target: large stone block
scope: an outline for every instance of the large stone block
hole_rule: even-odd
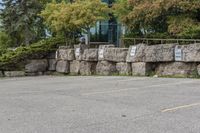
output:
[[[104,51],[108,48],[114,48],[116,46],[112,45],[101,45],[99,46],[98,55],[98,60],[100,61],[104,60],[104,54],[105,52]]]
[[[72,75],[76,75],[80,74],[80,61],[74,60],[70,62],[70,72]]]
[[[58,49],[56,53],[56,59],[59,60],[63,60],[70,61],[75,60],[75,56],[74,49]]]
[[[119,74],[122,75],[131,75],[131,71],[132,73],[131,68],[131,63],[121,62],[120,63],[116,63],[116,68]]]
[[[126,48],[107,48],[106,50],[105,48],[104,54],[104,58],[106,61],[119,62],[126,62],[127,52],[128,54],[128,49]]]
[[[99,61],[97,64],[96,69],[96,73],[100,75],[109,75],[116,74],[117,73],[116,64],[117,63],[106,61]]]
[[[75,53],[75,58],[76,60],[80,60],[81,61],[82,60],[82,56],[84,52],[85,49],[88,49],[88,45],[82,44],[77,44],[79,45],[74,45]]]
[[[98,61],[98,49],[85,49],[83,55],[82,56],[82,60],[87,61]]]
[[[150,63],[140,62],[135,62],[137,63],[132,63],[132,75],[137,76],[145,76],[149,74],[152,70],[154,66]]]
[[[175,48],[177,44],[159,44],[161,45],[157,45],[147,46],[145,49],[145,62],[168,62],[173,61],[175,60],[174,56],[175,58],[174,54]]]
[[[20,77],[25,76],[25,72],[23,71],[5,71],[4,74],[6,77]]]
[[[48,67],[48,61],[46,59],[42,59],[40,60],[32,60],[26,65],[25,66],[25,71],[29,73],[42,72],[46,71]]]
[[[130,46],[128,51],[127,58],[126,57],[127,62],[144,62],[145,60],[145,49],[147,45],[145,44],[137,44],[139,45],[131,46]]]
[[[197,65],[196,63],[192,63],[176,62],[173,62],[169,63],[163,63],[159,64],[157,68],[156,69],[156,74],[160,76],[185,76],[189,75],[194,74],[195,70],[196,72]]]
[[[69,73],[70,65],[69,61],[60,60],[59,62],[58,60],[56,67],[56,71],[62,73]]]
[[[91,75],[96,73],[96,68],[97,62],[91,62],[85,61],[81,61],[80,66],[80,74],[83,75]]]
[[[56,71],[56,66],[57,60],[55,59],[49,59],[48,62],[48,70],[51,71]]]
[[[200,62],[200,44],[189,44],[191,45],[183,46],[182,45],[183,53],[183,61],[186,62]]]

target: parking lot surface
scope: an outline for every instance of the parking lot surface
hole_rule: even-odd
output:
[[[185,79],[163,78],[133,77],[109,77],[93,76],[89,77],[67,76],[60,77],[56,76],[43,76],[39,77],[30,77],[3,79],[0,79],[0,133],[200,133],[200,79]]]

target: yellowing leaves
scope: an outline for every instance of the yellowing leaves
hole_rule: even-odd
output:
[[[54,31],[58,32],[63,30],[69,32],[74,30],[79,29],[85,30],[93,26],[96,22],[100,20],[104,20],[108,18],[109,16],[110,9],[108,7],[106,3],[102,3],[101,0],[76,0],[75,2],[71,3],[64,2],[60,3],[56,3],[54,2],[47,4],[47,5],[44,11],[42,11],[41,15],[44,19],[46,24]]]

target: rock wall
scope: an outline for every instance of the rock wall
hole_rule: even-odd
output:
[[[46,57],[42,59],[30,59],[25,66],[24,71],[11,71],[13,72],[5,71],[7,72],[0,71],[0,77],[5,76],[13,77],[14,76],[20,76],[27,75],[31,76],[55,73],[59,73],[75,75],[95,75],[93,74],[102,75],[133,75],[144,76],[148,75],[169,76],[183,76],[200,75],[200,44],[181,45],[177,44],[168,44],[152,45],[140,44],[132,46],[128,48],[115,48],[114,45],[100,45],[98,49],[96,48],[90,48],[85,45],[81,44],[79,45],[75,45],[74,48],[64,47],[59,48],[56,53],[51,53]]]

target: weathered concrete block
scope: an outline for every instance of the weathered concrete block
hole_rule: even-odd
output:
[[[141,76],[145,76],[150,72],[151,72],[153,68],[152,64],[143,62],[135,62],[137,63],[132,63],[132,75],[139,76],[137,75]]]
[[[6,77],[20,77],[25,76],[25,72],[23,71],[5,71],[4,74]]]
[[[99,61],[97,64],[96,69],[96,73],[100,75],[109,75],[116,74],[117,73],[116,64],[117,63],[106,61]]]
[[[183,50],[183,61],[186,62],[200,62],[200,44],[196,44],[198,43],[194,44],[191,44],[186,46],[182,46]]]
[[[82,60],[87,61],[98,61],[98,49],[85,49],[82,56]]]
[[[148,46],[145,44],[137,44],[139,45],[131,46],[130,45],[128,52],[126,60],[128,62],[144,62],[145,60],[145,48]]]
[[[157,45],[147,46],[145,49],[145,62],[168,62],[173,61],[175,60],[174,56],[175,58],[174,54],[175,48],[177,44],[159,44],[161,45]]]
[[[127,52],[128,54],[128,49],[126,48],[107,48],[106,50],[105,48],[104,54],[104,58],[106,61],[119,62],[126,62]]]
[[[75,56],[74,49],[58,49],[56,53],[56,59],[59,60],[63,60],[70,61],[75,60]]]
[[[69,61],[60,60],[59,62],[58,60],[56,67],[56,71],[60,73],[69,73],[70,65]]]
[[[73,74],[77,75],[80,74],[80,61],[74,60],[70,62],[70,73]]]
[[[80,74],[83,75],[91,75],[96,73],[96,68],[97,62],[91,62],[85,61],[81,61],[80,66]]]
[[[68,45],[64,46],[59,46],[59,49],[73,49],[73,46],[71,45]]]
[[[192,63],[176,62],[172,62],[170,63],[163,63],[159,64],[157,68],[156,69],[156,74],[160,76],[185,76],[190,75],[195,73],[193,72],[195,72],[197,68],[197,64],[196,63]]]
[[[99,46],[98,55],[98,60],[100,61],[104,60],[104,54],[105,52],[104,51],[108,48],[114,48],[116,46],[112,45],[101,45]]]
[[[25,65],[25,71],[30,73],[39,72],[43,72],[47,70],[48,66],[48,61],[46,59],[43,59],[39,60],[31,60],[29,64]]]
[[[131,75],[131,71],[132,73],[131,68],[131,63],[119,62],[121,63],[117,63],[116,66],[116,68],[119,74],[122,75]]]
[[[56,71],[56,66],[57,60],[55,59],[48,59],[48,70],[51,71]]]
[[[77,44],[79,45],[74,45],[75,53],[75,58],[76,60],[80,60],[81,61],[82,60],[82,56],[84,52],[85,49],[88,49],[88,45],[82,44]]]

